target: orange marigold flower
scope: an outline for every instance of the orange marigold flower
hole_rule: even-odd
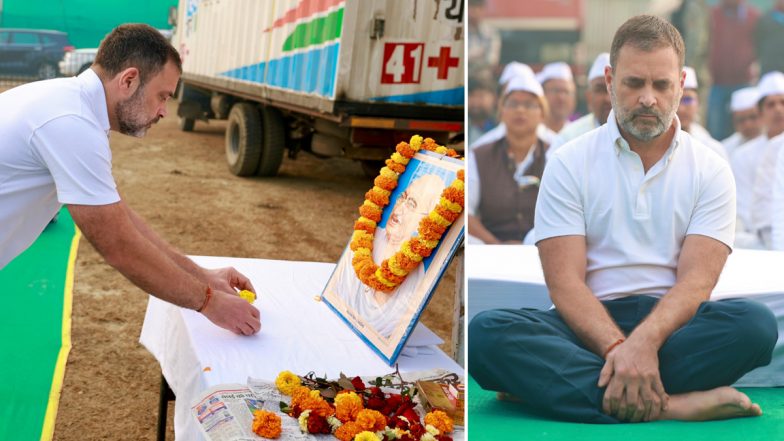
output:
[[[382,215],[382,211],[371,207],[367,205],[362,205],[359,209],[359,213],[363,216],[378,223],[381,219]]]
[[[364,194],[366,199],[370,201],[381,207],[386,207],[389,203],[389,195],[380,193],[374,189],[378,188],[380,190],[385,191],[379,187],[375,187]]]
[[[254,433],[262,437],[272,439],[277,438],[281,435],[282,427],[281,417],[272,412],[264,410],[256,410],[254,413],[254,417],[252,425],[252,429]]]
[[[451,157],[458,157],[459,155],[456,150],[450,148],[450,149],[447,150],[447,155]]]
[[[396,147],[396,151],[401,155],[406,158],[411,158],[415,155],[416,151],[412,146],[405,142],[400,142]]]
[[[447,187],[443,193],[443,197],[449,201],[453,203],[460,204],[458,205],[464,206],[464,190],[459,190],[453,187]]]
[[[374,241],[367,236],[363,236],[356,239],[351,242],[351,247],[352,251],[356,251],[357,248],[364,248],[371,249]]]
[[[427,413],[424,418],[425,425],[430,425],[436,428],[443,434],[452,432],[454,428],[453,420],[443,411],[439,410],[434,410],[434,411]]]
[[[352,391],[340,392],[336,397],[334,401],[336,410],[335,415],[340,421],[345,423],[354,420],[359,412],[364,408],[362,399],[359,395]]]
[[[427,257],[431,254],[432,250],[425,245],[419,237],[411,238],[410,244],[411,250],[415,253],[423,257]]]
[[[335,413],[335,409],[331,406],[322,398],[320,396],[316,397],[310,395],[302,402],[301,407],[303,410],[311,410],[312,414],[318,415],[326,418],[326,417],[331,415]]]
[[[464,169],[460,169],[457,173],[457,179],[462,180],[460,181],[465,181],[465,171]]]
[[[334,436],[341,441],[352,441],[356,435],[362,431],[359,427],[355,421],[349,421],[342,425],[335,431]]]
[[[405,279],[405,275],[401,276],[395,274],[390,270],[388,259],[383,261],[380,267],[382,274],[383,278],[399,286]]]
[[[447,228],[439,224],[433,220],[429,218],[423,218],[419,225],[418,230],[421,235],[428,234],[428,240],[436,240],[441,237]],[[429,233],[437,234],[437,238],[433,238]]]
[[[429,137],[424,139],[422,148],[424,148],[428,150],[432,151],[439,145],[431,138]]]
[[[365,430],[373,432],[377,432],[383,430],[387,423],[387,418],[377,410],[365,409],[357,413],[356,422],[362,430]]]
[[[386,162],[387,167],[388,167],[393,171],[399,174],[401,174],[405,171],[406,167],[405,166],[394,161],[390,159],[387,159]]]
[[[451,224],[461,216],[461,212],[456,212],[452,211],[442,205],[438,205],[435,210],[438,214],[445,219]]]
[[[397,180],[390,179],[383,176],[377,176],[374,180],[374,184],[379,187],[385,190],[391,191],[395,189],[397,185]]]
[[[375,232],[376,227],[374,226],[359,220],[357,220],[354,224],[354,230],[361,230],[365,231],[370,234],[374,234]]]
[[[310,390],[307,386],[298,386],[292,391],[291,396],[292,398],[291,403],[291,407],[301,403],[309,396]]]

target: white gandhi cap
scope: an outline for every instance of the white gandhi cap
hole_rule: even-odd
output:
[[[755,108],[760,98],[759,90],[755,87],[747,87],[732,92],[730,108],[732,112],[741,111]]]
[[[508,83],[513,78],[518,76],[522,76],[529,75],[534,76],[533,71],[528,65],[518,62],[514,61],[507,64],[504,68],[501,75],[499,80],[499,84],[504,85]]]
[[[784,74],[777,71],[773,71],[762,76],[757,86],[759,93],[759,99],[761,100],[770,95],[784,95]]]
[[[684,89],[698,89],[698,85],[696,73],[692,67],[684,66],[683,70],[686,74],[684,85]]]
[[[542,87],[533,74],[528,74],[526,75],[520,75],[512,78],[504,91],[504,96],[506,96],[512,92],[517,91],[522,91],[529,92],[539,97],[544,97],[544,92]]]
[[[610,66],[610,53],[600,53],[595,60],[592,65],[588,74],[588,82],[590,82],[596,78],[604,77],[605,67]]]
[[[556,62],[545,65],[541,72],[536,75],[536,79],[540,84],[544,84],[546,81],[554,79],[560,79],[570,81],[574,81],[572,72],[568,64],[564,62]]]

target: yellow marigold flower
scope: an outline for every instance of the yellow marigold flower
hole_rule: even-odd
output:
[[[372,432],[377,432],[383,430],[386,426],[386,417],[378,411],[370,409],[363,409],[358,414],[356,418],[357,424],[364,430]]]
[[[376,435],[375,433],[368,431],[364,431],[359,433],[355,436],[354,441],[381,441],[381,438]]]
[[[461,212],[463,208],[460,204],[454,203],[450,201],[444,197],[441,197],[439,203],[441,205],[450,211],[457,213]]]
[[[391,272],[396,275],[402,277],[406,276],[409,272],[399,266],[396,258],[397,254],[394,254],[388,261],[388,265]]]
[[[451,187],[452,187],[459,190],[464,190],[464,182],[460,180],[454,180],[451,185]]]
[[[449,221],[445,219],[435,211],[431,211],[428,215],[428,217],[439,225],[443,227],[447,227],[451,224],[450,223]]]
[[[341,421],[345,423],[345,422],[354,420],[359,412],[364,408],[362,398],[354,392],[350,391],[349,392],[341,393],[336,396],[334,401],[336,410],[335,416]]]
[[[362,247],[360,247],[355,250],[355,256],[368,256],[368,258],[371,254],[371,253],[370,249]]]
[[[309,394],[311,398],[322,398],[319,390],[311,390]]]
[[[382,208],[372,201],[366,199],[363,203],[363,205],[365,205],[373,209],[382,210]]]
[[[285,395],[292,395],[295,389],[301,385],[301,381],[297,375],[289,371],[282,371],[278,376],[275,381],[276,386],[281,393]]]
[[[423,140],[423,138],[419,135],[413,135],[411,138],[409,143],[411,147],[415,150],[419,150],[421,147]]]
[[[444,155],[446,154],[448,150],[446,147],[442,146],[438,146],[437,148],[436,146],[435,152],[440,154]]]
[[[304,433],[308,433],[308,429],[307,422],[309,415],[310,417],[311,410],[309,409],[301,413],[299,417],[298,418],[298,422],[300,430]]]
[[[376,222],[363,216],[360,216],[357,222],[360,223],[362,223],[370,226],[374,228],[377,226]]]
[[[387,197],[391,195],[391,191],[383,189],[383,188],[376,186],[375,186],[370,190],[372,191],[383,197]]]
[[[254,413],[254,419],[252,425],[252,429],[254,433],[265,438],[274,439],[280,436],[282,429],[280,416],[276,415],[275,413],[264,410],[256,410]]]
[[[392,179],[396,179],[398,175],[397,173],[392,170],[388,167],[384,166],[386,167],[381,168],[380,173],[383,176]]]
[[[452,419],[444,411],[438,410],[434,410],[434,411],[427,413],[424,418],[424,423],[427,425],[432,425],[442,433],[451,433],[454,428],[454,423]]]
[[[394,287],[397,285],[396,284],[390,281],[385,278],[384,277],[380,268],[376,270],[375,275],[375,276],[379,282],[380,282],[384,285],[390,287]]]
[[[256,299],[256,294],[251,291],[247,290],[241,290],[238,295],[249,303],[253,303]]]
[[[420,262],[423,258],[422,256],[416,253],[411,249],[410,245],[410,241],[406,240],[401,246],[401,251],[404,255],[410,259],[415,262]]]
[[[393,161],[402,165],[407,165],[409,161],[410,160],[397,152],[396,152],[392,154],[391,158]]]
[[[438,245],[440,241],[438,240],[422,240],[422,243],[428,248],[432,250],[433,249],[438,246]]]

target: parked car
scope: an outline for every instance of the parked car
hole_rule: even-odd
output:
[[[7,76],[32,76],[38,79],[47,79],[56,77],[58,73],[58,62],[62,59],[64,54],[74,49],[70,43],[67,34],[63,32],[48,30],[0,28],[0,75]]]
[[[98,48],[87,48],[85,49],[78,49],[68,52],[66,52],[63,58],[59,63],[59,71],[62,76],[72,76],[80,74],[91,66],[97,54]]]

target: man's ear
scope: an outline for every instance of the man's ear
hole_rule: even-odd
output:
[[[139,71],[136,67],[129,67],[118,73],[115,78],[120,92],[123,98],[128,98],[134,94],[138,88],[141,81]]]

